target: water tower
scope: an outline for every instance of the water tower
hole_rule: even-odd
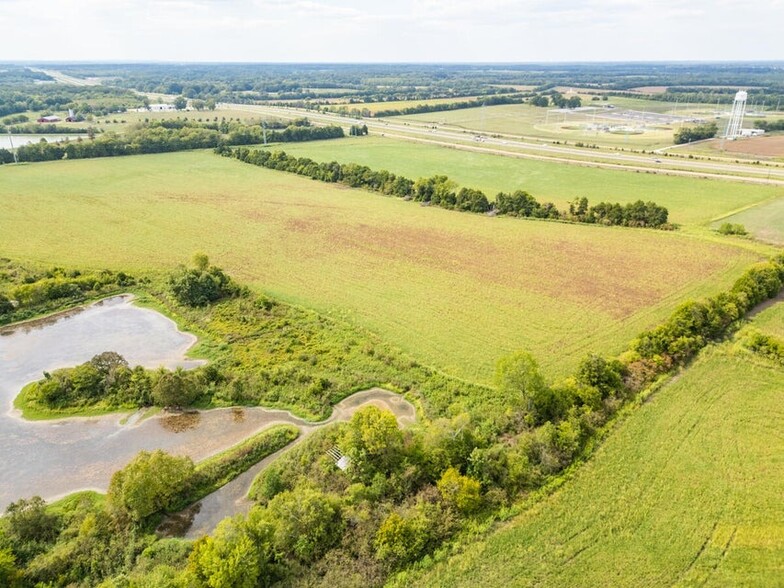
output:
[[[734,139],[740,136],[741,132],[747,98],[748,97],[747,92],[742,90],[737,92],[735,98],[732,109],[730,118],[726,127],[725,138],[730,139]]]

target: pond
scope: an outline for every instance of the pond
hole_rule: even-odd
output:
[[[400,396],[379,388],[357,393],[338,403],[329,419],[320,423],[307,422],[284,411],[257,407],[241,409],[241,419],[237,409],[220,409],[173,415],[163,413],[147,419],[120,414],[97,417],[77,417],[46,421],[25,421],[13,406],[13,399],[27,383],[41,378],[44,371],[77,365],[104,351],[116,351],[132,364],[153,368],[195,367],[200,361],[188,359],[186,353],[196,340],[195,336],[179,331],[174,322],[157,312],[133,305],[131,296],[125,294],[41,320],[0,328],[0,513],[16,499],[36,495],[51,500],[81,489],[106,490],[113,473],[123,467],[140,450],[162,449],[176,455],[186,455],[197,461],[233,446],[249,436],[273,424],[288,423],[299,427],[303,438],[324,424],[348,420],[357,409],[372,404],[392,410],[401,424],[409,424],[417,418],[414,407]],[[189,535],[210,532],[223,517],[248,510],[250,504],[244,497],[252,479],[270,460],[264,460],[247,473],[204,500]]]
[[[42,134],[20,135],[10,135],[0,133],[0,148],[8,149],[15,148],[31,143],[36,143],[45,138],[47,142],[58,142],[68,140],[75,140],[81,137],[86,137],[86,135],[50,135]]]

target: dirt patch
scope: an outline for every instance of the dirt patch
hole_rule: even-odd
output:
[[[160,426],[169,432],[180,433],[196,428],[199,424],[201,420],[201,414],[197,411],[189,411],[191,412],[186,412],[164,416],[159,419]]]
[[[720,151],[722,150],[729,153],[733,153],[764,157],[784,157],[784,135],[770,135],[764,136],[736,139],[732,141],[723,141],[719,140],[711,143],[712,148]]]

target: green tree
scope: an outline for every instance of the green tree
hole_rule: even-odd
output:
[[[160,450],[150,452],[142,451],[123,469],[115,473],[111,480],[107,496],[108,503],[115,513],[128,515],[133,521],[142,522],[152,515],[162,512],[173,506],[184,487],[193,476],[194,464],[190,458],[171,456]]]
[[[178,110],[184,110],[187,106],[187,99],[183,96],[179,96],[175,98],[173,103],[174,107]]]
[[[376,472],[388,473],[393,468],[399,458],[403,443],[403,437],[394,414],[387,410],[383,410],[373,406],[368,406],[357,411],[352,417],[346,428],[343,438],[343,450],[351,459],[351,471],[354,476],[363,479],[371,479]]]
[[[179,367],[174,372],[162,371],[159,376],[152,390],[152,397],[156,405],[166,407],[184,407],[190,405],[198,394],[198,388],[192,377],[183,368]]]
[[[340,539],[343,527],[338,499],[317,490],[304,487],[298,487],[291,491],[284,491],[273,498],[266,509],[274,528],[274,542],[276,549],[303,562],[311,561],[322,554]]]
[[[0,548],[0,586],[11,588],[15,588],[21,585],[22,573],[16,568],[16,560],[11,550],[4,548]]]
[[[481,504],[481,486],[478,481],[470,477],[461,475],[456,468],[449,468],[444,473],[441,478],[437,483],[437,487],[445,503],[451,507],[461,512],[466,513],[473,512],[478,509]]]
[[[211,588],[253,588],[257,586],[261,570],[260,559],[261,552],[248,532],[247,525],[242,516],[222,520],[212,535],[203,537],[196,542],[190,556],[188,568],[202,583]]]

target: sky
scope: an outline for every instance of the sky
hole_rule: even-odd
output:
[[[0,61],[177,61],[308,62],[492,62],[758,60],[784,60],[784,0],[471,0],[0,0]]]

